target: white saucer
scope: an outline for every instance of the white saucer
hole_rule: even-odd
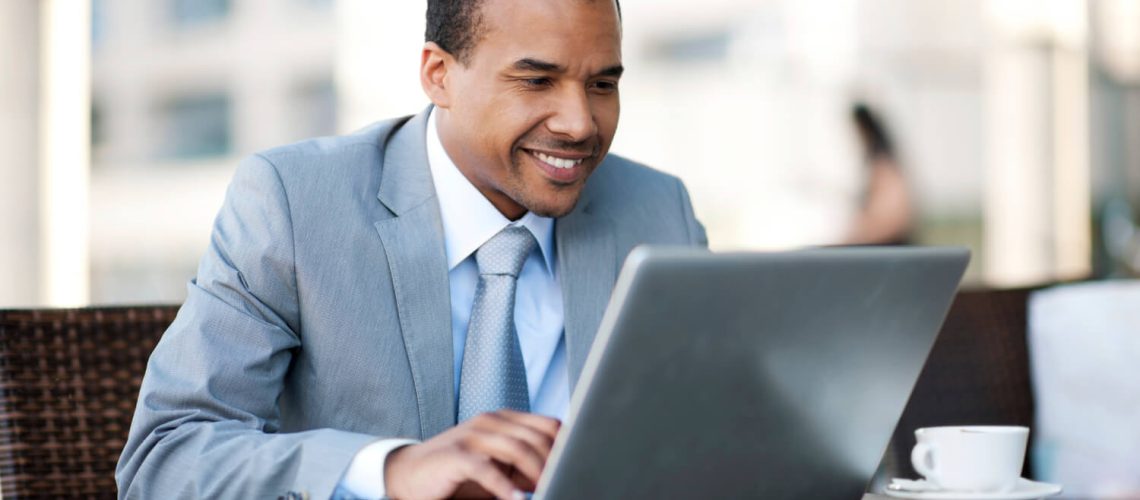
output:
[[[1013,490],[1002,493],[991,493],[953,492],[939,489],[923,480],[909,480],[895,478],[884,492],[888,496],[899,498],[922,500],[1031,500],[1056,495],[1062,491],[1061,485],[1033,481],[1023,478],[1019,479]]]

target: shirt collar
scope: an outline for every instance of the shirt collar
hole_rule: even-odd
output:
[[[490,202],[458,169],[443,147],[439,137],[436,119],[436,107],[430,113],[427,126],[426,145],[429,166],[440,207],[448,269],[452,270],[487,241],[509,225],[522,226],[529,230],[537,241],[548,273],[553,274],[555,260],[554,256],[553,233],[554,220],[528,212],[520,219],[512,222],[504,216]]]

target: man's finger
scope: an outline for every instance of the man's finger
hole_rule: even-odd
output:
[[[486,419],[482,419],[471,422],[474,428],[481,431],[504,434],[525,442],[537,452],[545,462],[552,449],[555,437],[540,431],[528,425],[521,424],[514,420],[492,414]]]
[[[528,443],[503,433],[480,431],[473,431],[465,443],[470,450],[486,455],[502,464],[514,467],[533,482],[537,482],[545,463],[545,457]]]
[[[526,497],[517,489],[512,482],[493,462],[490,458],[476,453],[463,453],[461,465],[462,471],[467,478],[502,500],[522,500]]]
[[[526,413],[503,409],[493,413],[491,415],[500,417],[521,425],[525,425],[543,434],[548,435],[552,438],[556,436],[561,427],[561,422],[557,419],[531,413]]]

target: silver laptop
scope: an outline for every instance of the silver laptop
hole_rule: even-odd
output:
[[[713,254],[704,250],[642,247],[632,252],[623,268],[535,497],[549,500],[591,498],[688,498],[859,499],[877,466],[947,312],[969,258],[968,250],[957,248],[835,248],[782,253]]]

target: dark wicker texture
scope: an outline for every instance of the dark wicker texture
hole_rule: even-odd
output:
[[[915,443],[914,430],[923,427],[946,425],[1012,425],[1033,426],[1034,404],[1031,390],[1027,338],[1027,300],[1031,289],[963,291],[956,298],[898,424],[883,465],[890,477],[918,477],[911,466],[910,452]],[[1028,453],[1024,474],[1030,478]]]
[[[54,497],[115,497],[113,472],[127,435],[148,355],[177,312],[177,306],[29,311],[0,311],[0,487],[5,498]],[[1033,413],[1026,339],[1026,301],[1030,290],[961,292],[956,299],[898,425],[880,472],[890,477],[915,477],[909,458],[914,429],[925,426],[967,424],[1032,425]]]
[[[58,310],[20,310],[0,311],[0,486],[4,498],[115,497],[114,469],[127,436],[141,380],[150,352],[177,312],[176,306]]]

